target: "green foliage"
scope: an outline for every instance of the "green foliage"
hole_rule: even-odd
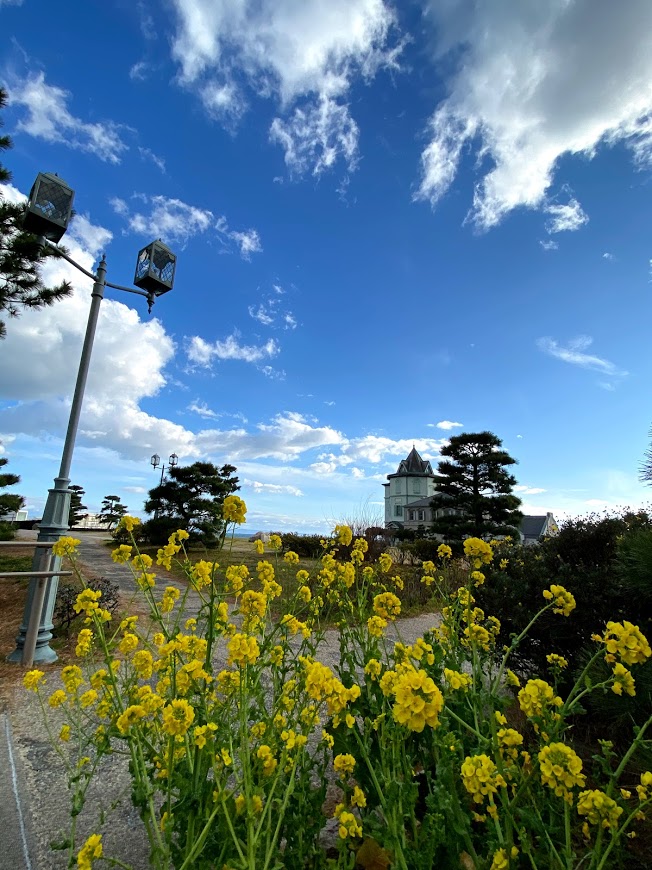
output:
[[[9,541],[14,539],[16,534],[16,527],[13,523],[4,521],[0,521],[0,541]]]
[[[85,490],[80,485],[70,485],[69,490],[71,495],[68,525],[71,529],[79,523],[88,515],[86,506],[82,503],[82,499],[85,494]]]
[[[651,548],[652,518],[644,511],[617,515],[593,516],[565,521],[556,536],[545,539],[541,544],[528,547],[506,542],[500,544],[491,567],[487,571],[487,582],[476,591],[477,605],[501,619],[501,642],[509,643],[510,636],[520,634],[541,606],[543,590],[553,583],[561,584],[576,597],[577,607],[572,620],[561,620],[549,613],[543,615],[521,644],[514,660],[524,669],[541,671],[547,668],[546,655],[553,651],[567,658],[570,664],[567,680],[582,666],[584,649],[591,634],[601,631],[608,620],[630,620],[648,634],[652,631],[652,563],[645,563],[645,553]],[[637,573],[632,568],[636,563],[639,567]],[[501,568],[502,559],[508,562]]]
[[[142,524],[138,529],[140,540],[146,541],[150,544],[159,547],[167,543],[169,537],[173,532],[182,527],[176,518],[164,516],[160,516],[151,519]],[[120,535],[119,542],[126,543],[130,541],[130,535],[124,530],[120,530]],[[118,534],[114,534],[115,539],[118,540]]]
[[[150,490],[148,499],[145,504],[146,513],[155,515],[155,519],[168,518],[176,520],[176,528],[181,528],[189,532],[191,539],[202,541],[206,546],[216,543],[219,539],[224,527],[222,516],[222,505],[225,497],[239,489],[238,478],[233,476],[236,467],[226,464],[219,469],[210,462],[197,462],[188,466],[169,467],[169,477],[160,485]]]
[[[22,308],[40,308],[68,296],[72,291],[72,285],[66,281],[52,288],[43,285],[39,270],[41,265],[49,259],[58,257],[57,251],[49,247],[42,247],[35,236],[22,230],[23,207],[0,198],[0,311],[11,317],[18,316]],[[0,136],[0,152],[11,148],[11,139],[7,136]],[[0,163],[0,182],[10,181],[11,173]],[[6,92],[0,87],[0,109],[6,105]],[[0,339],[7,335],[4,321],[0,320]]]
[[[20,495],[8,493],[0,493],[0,515],[13,513],[18,511],[24,503],[24,498]],[[15,485],[20,482],[20,477],[17,475],[0,471],[0,489],[4,489]],[[0,457],[0,469],[4,468],[8,463],[7,457]]]
[[[128,507],[121,502],[120,496],[115,495],[106,495],[103,501],[100,512],[100,516],[110,529],[124,516],[128,513]]]
[[[28,571],[32,569],[32,556],[18,556],[4,555],[0,554],[0,571],[7,572],[17,572]]]
[[[442,535],[446,541],[461,541],[468,536],[483,538],[501,535],[517,535],[521,516],[519,509],[521,501],[511,493],[517,479],[506,469],[517,461],[501,448],[503,442],[493,433],[486,431],[478,433],[464,433],[451,437],[449,443],[441,449],[441,455],[446,458],[439,463],[435,495],[432,500],[433,508],[446,514],[435,518],[431,528],[433,532]]]
[[[287,533],[282,535],[282,548],[283,552],[292,551],[296,553],[300,558],[317,559],[323,554],[323,548],[321,544],[322,536],[318,535],[303,535],[295,533]]]

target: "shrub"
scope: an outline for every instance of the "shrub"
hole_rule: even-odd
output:
[[[80,585],[62,584],[58,588],[53,620],[55,628],[69,632],[73,622],[81,616],[73,609],[80,591]],[[113,615],[119,606],[119,586],[104,577],[98,577],[87,581],[88,588],[102,593],[101,599],[102,607],[106,609]]]
[[[295,533],[287,533],[282,535],[282,552],[295,551],[300,558],[317,559],[323,554],[323,548],[321,544],[322,536],[318,535],[302,535]]]
[[[13,522],[0,521],[0,541],[10,541],[14,539],[16,535],[16,526]]]

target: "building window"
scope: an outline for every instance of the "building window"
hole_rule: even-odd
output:
[[[400,480],[396,480],[395,483],[395,490],[397,494],[400,494],[401,492],[401,482]]]
[[[397,504],[396,506],[395,504],[395,516],[402,516],[403,514],[403,509],[401,505]]]
[[[419,510],[418,513],[418,519],[422,521],[423,520],[425,519],[425,514],[424,510]]]
[[[413,492],[416,493],[420,493],[421,491],[421,482],[418,478],[413,481]]]

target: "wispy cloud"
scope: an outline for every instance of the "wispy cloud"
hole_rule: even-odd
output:
[[[564,362],[614,377],[623,377],[628,373],[620,369],[612,362],[604,358],[586,352],[593,342],[593,337],[581,335],[569,341],[565,347],[550,336],[537,339],[537,345],[540,350]]]
[[[544,251],[548,251],[557,250],[559,246],[557,242],[553,240],[540,240],[539,243]]]
[[[297,327],[297,321],[292,312],[284,307],[282,299],[284,292],[282,288],[278,285],[273,285],[273,295],[265,297],[257,304],[248,306],[248,311],[250,316],[262,325],[270,327],[292,330]]]
[[[72,114],[68,108],[69,92],[59,87],[47,84],[43,71],[9,82],[9,93],[11,104],[26,107],[28,116],[18,122],[17,129],[36,138],[65,145],[72,148],[93,154],[103,161],[115,164],[120,162],[122,153],[129,148],[121,137],[121,131],[124,127],[112,121],[94,122],[84,121]]]
[[[153,163],[165,175],[166,169],[165,159],[154,153],[151,149],[139,146],[138,150],[141,157],[144,161]]]
[[[605,252],[602,254],[602,258],[608,261],[613,261],[615,258],[613,254],[609,252]]]
[[[223,340],[217,340],[211,344],[198,336],[191,337],[187,347],[187,355],[190,362],[203,367],[209,367],[214,359],[223,360],[236,360],[251,363],[256,363],[267,358],[272,358],[279,353],[280,347],[274,339],[270,339],[262,345],[248,345],[240,343],[237,330]]]
[[[187,410],[197,414],[204,419],[210,419],[217,420],[226,417],[238,420],[244,424],[248,422],[247,418],[240,412],[231,412],[223,411],[217,412],[208,407],[207,403],[196,400],[187,406]]]
[[[244,231],[232,230],[229,226],[226,217],[222,216],[216,219],[212,211],[189,204],[177,198],[170,198],[163,195],[148,195],[137,193],[130,198],[143,206],[142,210],[131,206],[123,199],[115,197],[110,202],[115,212],[126,220],[128,231],[140,234],[159,236],[170,241],[177,241],[183,244],[196,235],[208,233],[211,229],[224,244],[234,243],[244,259],[249,259],[251,254],[262,250],[259,234],[254,228]],[[156,155],[148,151],[149,159],[157,160]]]
[[[570,201],[566,204],[549,203],[545,208],[545,212],[552,217],[546,223],[546,231],[551,234],[568,231],[575,231],[579,229],[589,221],[589,217],[583,210],[579,202],[572,196]]]
[[[518,485],[513,487],[513,491],[521,495],[533,495],[540,494],[546,492],[546,489],[535,487],[530,487],[526,485]]]
[[[286,485],[267,483],[251,480],[244,478],[242,484],[251,487],[255,493],[287,494],[299,497],[304,495],[303,491],[297,487],[290,485]]]

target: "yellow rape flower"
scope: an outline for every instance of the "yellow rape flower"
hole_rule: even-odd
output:
[[[541,717],[551,708],[561,706],[563,702],[558,696],[555,696],[553,689],[547,682],[539,679],[528,680],[525,686],[519,691],[518,696],[519,704],[523,712],[528,718]]]
[[[60,730],[59,737],[63,742],[69,742],[71,734],[70,724],[63,724]]]
[[[254,543],[254,549],[258,555],[263,555],[265,550],[265,545],[262,539],[258,538]]]
[[[342,524],[337,524],[332,534],[335,536],[337,543],[347,547],[351,544],[353,536],[352,531],[348,525]]]
[[[600,790],[595,789],[581,792],[578,797],[577,811],[579,815],[586,816],[588,822],[593,825],[600,825],[604,828],[617,828],[619,818],[623,812],[623,808],[618,806],[613,799]]]
[[[66,694],[63,690],[59,689],[52,693],[48,699],[48,705],[52,708],[57,708],[61,706],[66,700]]]
[[[635,682],[630,671],[620,663],[616,663],[613,670],[614,682],[611,688],[613,692],[618,695],[622,695],[623,690],[630,696],[636,696],[635,686]]]
[[[242,524],[246,522],[246,517],[247,507],[244,501],[236,495],[229,495],[224,499],[222,513],[223,517],[226,522],[232,522],[238,524]]]
[[[163,614],[170,613],[173,609],[176,602],[180,596],[180,591],[177,587],[167,586],[165,589],[163,596],[160,603],[160,609]]]
[[[506,782],[498,771],[494,762],[485,754],[467,756],[461,766],[461,775],[464,787],[472,796],[475,803],[482,803],[486,797],[495,794],[500,787],[506,787]]]
[[[469,537],[464,542],[464,553],[471,561],[475,569],[479,569],[483,564],[487,564],[491,562],[493,558],[493,551],[490,544],[476,537]]]
[[[452,551],[451,547],[443,543],[438,546],[437,550],[437,554],[440,559],[452,559]]]
[[[121,653],[126,655],[136,650],[140,642],[138,636],[130,632],[126,632],[118,647]]]
[[[91,870],[93,861],[103,857],[102,835],[92,834],[84,843],[77,856],[77,865],[80,870]]]
[[[390,592],[386,592],[378,594],[374,597],[373,604],[375,614],[385,620],[394,620],[400,615],[401,609],[401,603],[399,598],[394,594]]]
[[[117,718],[116,725],[119,731],[122,735],[126,735],[132,726],[136,725],[140,720],[146,717],[147,713],[145,709],[142,705],[138,704],[139,705],[131,705]]]
[[[627,621],[621,623],[611,621],[607,623],[604,636],[594,636],[595,639],[604,643],[607,653],[605,657],[608,662],[615,662],[618,656],[622,662],[629,665],[646,661],[652,654],[652,650],[649,643],[638,627]]]
[[[584,786],[586,777],[581,773],[583,765],[581,760],[574,750],[565,744],[557,742],[545,746],[538,754],[542,783],[553,789],[556,795],[563,798],[570,804],[572,800],[571,789],[576,786]]]
[[[552,584],[549,589],[543,591],[543,597],[547,600],[554,601],[553,612],[565,616],[569,616],[576,606],[576,601],[573,595],[560,585]]]
[[[67,666],[62,669],[61,676],[66,690],[69,694],[73,694],[84,682],[83,676],[80,668],[74,664],[70,666]]]
[[[339,754],[335,756],[333,764],[335,770],[339,775],[341,779],[344,779],[353,772],[356,764],[355,758],[350,754]]]
[[[277,534],[270,534],[268,542],[268,546],[273,550],[277,551],[281,550],[282,546],[282,541],[281,537]]]
[[[383,618],[377,615],[374,615],[367,620],[367,625],[369,633],[372,637],[382,637],[384,631],[387,627],[387,621]]]
[[[227,646],[229,655],[228,660],[229,665],[235,664],[242,665],[255,663],[260,654],[260,650],[256,638],[242,633],[235,633],[229,640]]]
[[[257,758],[262,762],[263,772],[265,776],[271,776],[276,769],[278,763],[274,756],[272,749],[268,745],[264,744],[257,749]]]
[[[450,688],[455,691],[460,689],[464,691],[467,691],[472,682],[470,675],[445,668],[444,669],[444,676]]]
[[[184,699],[174,699],[164,707],[162,712],[163,724],[163,730],[167,733],[173,736],[180,735],[184,735],[192,724],[195,715],[193,707]]]
[[[299,563],[299,557],[297,553],[293,551],[287,551],[284,555],[284,560],[287,564],[291,565],[295,565]]]
[[[114,562],[123,564],[130,560],[132,552],[132,546],[123,544],[118,547],[111,552],[111,557]]]
[[[141,520],[139,518],[127,515],[124,515],[119,522],[117,528],[120,529],[124,529],[129,532],[133,532],[136,527],[141,524]]]
[[[44,681],[45,673],[37,668],[26,673],[23,679],[23,684],[27,690],[36,692],[40,686]]]
[[[412,669],[399,675],[395,681],[392,689],[395,699],[392,711],[394,719],[400,724],[415,732],[421,732],[426,725],[433,728],[440,727],[439,716],[444,704],[442,693],[425,671]]]
[[[564,669],[568,667],[568,662],[566,658],[560,655],[553,653],[546,655],[547,662],[554,668]]]
[[[74,555],[81,541],[71,536],[63,536],[53,544],[52,549],[53,555],[61,557]]]
[[[378,559],[379,566],[382,573],[388,573],[392,566],[393,562],[392,557],[387,553],[381,553]]]

